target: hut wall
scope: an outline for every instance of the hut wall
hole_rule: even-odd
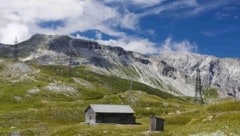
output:
[[[85,116],[85,121],[86,123],[90,123],[91,124],[96,123],[96,117],[94,111],[90,108],[86,111]]]
[[[134,118],[133,114],[115,113],[98,113],[96,116],[96,123],[111,123],[126,124],[134,124],[135,122],[135,116]]]
[[[164,131],[164,119],[156,117],[150,117],[150,131]]]

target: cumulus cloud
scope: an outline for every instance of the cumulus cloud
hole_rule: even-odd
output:
[[[139,19],[136,14],[129,12],[126,8],[125,11],[121,19],[119,24],[124,28],[132,29],[133,30],[137,28],[138,23]]]
[[[27,26],[23,24],[17,23],[10,23],[8,24],[4,27],[0,29],[0,41],[3,43],[14,44],[15,37],[16,38],[18,39],[18,41],[22,41],[29,38],[31,35]]]
[[[108,40],[96,40],[101,44],[105,45],[118,46],[124,48],[124,49],[129,51],[133,51],[144,54],[154,54],[158,53],[158,48],[157,48],[155,43],[152,42],[147,39],[138,38],[134,37],[124,37],[126,38],[122,38],[115,40],[112,39]]]
[[[119,26],[132,29],[136,26],[136,22],[132,13],[128,12],[124,12],[124,14],[114,7],[108,6],[103,3],[96,0],[31,0],[14,0],[8,1],[4,0],[0,0],[0,21],[1,38],[0,42],[5,43],[10,43],[15,36],[19,37],[19,40],[25,40],[31,35],[35,33],[52,34],[69,34],[78,31],[85,31],[95,29],[101,31],[110,35],[121,36],[126,34],[118,31],[114,28]],[[64,26],[58,27],[56,29],[46,28],[39,26],[43,22],[63,22]],[[20,30],[24,28],[24,31],[17,31],[19,32],[12,31],[12,24],[19,24],[14,26],[17,27],[18,25]],[[8,36],[4,36],[8,31],[13,33],[14,37],[8,34]]]
[[[163,43],[159,45],[148,40],[149,39],[134,37],[124,37],[117,39],[104,40],[99,38],[95,37],[95,39],[90,39],[86,37],[79,35],[76,37],[90,40],[95,40],[99,43],[103,45],[118,46],[128,51],[132,51],[137,52],[143,54],[156,54],[170,52],[182,52],[187,53],[191,52],[196,53],[198,50],[198,48],[196,44],[191,42],[187,40],[179,41],[175,41],[171,38],[173,37],[168,37]]]
[[[160,53],[169,52],[197,52],[198,47],[197,46],[195,43],[192,43],[187,40],[184,40],[179,42],[173,41],[174,40],[170,37],[168,37],[159,49]]]
[[[98,40],[101,40],[102,38],[102,33],[97,31],[96,32],[95,38]]]
[[[0,0],[0,43],[5,43],[12,44],[16,36],[20,42],[29,38],[33,34],[37,33],[48,34],[66,34],[68,35],[77,31],[83,32],[90,30],[96,30],[95,40],[97,40],[103,44],[123,47],[124,49],[139,52],[145,54],[156,54],[160,50],[183,51],[187,52],[196,51],[197,49],[196,45],[188,41],[175,42],[170,38],[166,39],[163,46],[159,49],[156,44],[145,38],[142,38],[129,36],[125,30],[139,30],[139,20],[143,17],[149,15],[158,15],[166,12],[177,13],[176,11],[185,11],[185,9],[195,9],[194,12],[198,12],[218,7],[227,3],[227,0],[219,0],[224,2],[222,3],[218,2],[214,2],[214,6],[208,7],[205,5],[200,5],[197,0],[185,0],[168,2],[167,0],[93,0]],[[102,34],[106,34],[112,36],[117,37],[117,39],[105,40],[102,39]],[[43,24],[46,22],[51,22],[52,24],[58,26],[48,27],[43,27],[38,24]],[[155,31],[149,28],[146,33],[153,35]],[[134,7],[137,10],[129,10]],[[77,36],[83,38],[87,38],[89,37]],[[61,21],[61,24],[56,24]]]

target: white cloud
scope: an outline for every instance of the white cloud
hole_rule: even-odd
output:
[[[147,39],[140,38],[136,37],[125,37],[118,39],[103,40],[101,39],[95,38],[97,39],[91,39],[78,35],[77,38],[81,38],[89,40],[95,40],[100,44],[104,45],[117,46],[121,47],[126,50],[128,51],[132,51],[137,52],[143,54],[157,54],[167,52],[194,52],[196,53],[198,49],[197,45],[195,43],[191,43],[191,42],[187,40],[179,41],[180,42],[175,41],[170,37],[169,37],[165,40],[163,44],[160,45],[160,46],[152,42]]]
[[[110,35],[121,36],[126,35],[122,32],[118,32],[115,27],[119,26],[132,29],[136,26],[136,22],[134,18],[132,13],[128,12],[124,13],[124,15],[119,11],[113,7],[108,6],[103,3],[96,0],[14,0],[8,1],[4,0],[0,0],[0,27],[1,33],[0,37],[5,37],[3,33],[9,31],[13,32],[14,37],[9,36],[10,39],[14,39],[15,36],[19,37],[19,40],[27,40],[23,38],[27,38],[30,35],[35,33],[52,34],[68,34],[72,33],[76,31],[83,31],[95,29],[101,31]],[[64,22],[64,27],[59,27],[55,30],[48,28],[43,28],[38,26],[39,23],[45,21],[54,21],[59,20]],[[15,31],[11,31],[11,24],[21,24],[20,27],[24,26],[27,31],[19,32],[14,34]],[[1,38],[0,42],[5,43],[11,43],[11,41]],[[118,22],[115,26],[108,20],[115,20],[111,22]],[[108,23],[105,22],[109,21]]]
[[[167,0],[104,0],[105,3],[122,3],[126,5],[137,5],[139,9],[139,7],[140,5],[140,8],[145,7],[153,6],[153,5],[161,3],[162,2]]]
[[[194,43],[189,42],[188,40],[184,40],[179,42],[173,41],[171,37],[168,37],[159,49],[160,53],[167,52],[176,52],[174,51],[179,52],[197,52],[197,48],[198,49],[196,44]]]
[[[165,11],[166,12],[170,12],[174,11],[181,10],[189,8],[195,8],[199,5],[198,4],[196,0],[178,0],[180,1],[176,1],[166,4],[161,4],[156,7],[152,8],[150,8],[150,9],[143,12],[144,13],[139,14],[140,17],[143,17],[149,15],[156,14],[160,14]],[[172,12],[175,14],[179,14],[181,12]]]
[[[20,20],[26,22],[36,22],[40,20],[55,20],[62,19],[66,17],[70,17],[76,16],[82,13],[83,13],[83,8],[85,4],[83,1],[69,0],[60,0],[62,1],[56,0],[43,0],[39,1],[33,0],[14,0],[8,1],[4,0],[0,0],[1,8],[5,13],[6,16],[11,15],[11,14],[15,16]],[[13,20],[11,21],[15,21],[17,20]],[[1,17],[3,16],[2,14]]]
[[[100,39],[95,36],[95,39],[93,38],[86,37],[79,34],[77,34],[75,38],[83,39],[88,40],[96,41],[100,44],[104,45],[115,46],[121,47],[126,50],[128,51],[132,51],[137,52],[143,54],[157,54],[159,53],[159,49],[156,44],[152,42],[147,39],[136,37],[131,37],[131,36],[119,38],[120,39],[112,39],[106,40]],[[98,32],[96,32],[96,34],[97,36]]]
[[[153,29],[150,29],[146,30],[147,33],[151,35],[154,35],[155,34],[155,30]]]
[[[157,4],[159,4],[163,2],[163,1],[167,1],[165,0],[130,0],[130,2],[134,5],[140,6],[142,8],[153,6]]]
[[[207,1],[207,2],[196,0],[175,0],[175,1],[164,3],[157,4],[157,6],[153,6],[152,8],[147,8],[147,10],[145,10],[137,16],[142,17],[149,15],[154,15],[152,14],[159,15],[166,15],[167,12],[168,17],[177,17],[179,18],[193,16],[199,15],[201,13],[214,9],[237,3],[237,0],[223,0]],[[141,1],[143,0],[139,0]]]
[[[227,0],[219,0],[223,2],[212,2],[213,4],[200,5],[197,0],[182,0],[170,2],[166,0],[0,0],[0,43],[7,43],[12,44],[16,36],[21,41],[28,39],[31,35],[36,33],[51,34],[69,34],[78,31],[97,30],[96,39],[103,44],[118,46],[122,47],[127,50],[135,51],[146,54],[154,54],[159,52],[156,44],[144,38],[132,37],[123,31],[121,31],[117,28],[121,28],[135,30],[139,28],[139,20],[143,17],[148,15],[159,14],[170,12],[174,14],[178,14],[178,10],[183,11],[190,8],[195,10],[187,10],[194,14],[218,7],[222,5],[226,5]],[[179,42],[175,42],[170,38],[168,38],[160,50],[182,51],[189,52],[197,50],[196,45],[191,43],[187,40]],[[64,25],[56,29],[44,28],[38,26],[39,23],[45,21],[56,21],[58,20],[63,21]],[[102,33],[117,37],[119,40],[108,40],[106,41],[102,40]],[[150,29],[145,31],[152,35],[156,32]],[[139,9],[137,10],[129,9],[129,7]]]
[[[154,54],[158,53],[158,49],[155,44],[151,42],[147,39],[143,39],[134,37],[124,37],[126,38],[122,38],[117,40],[109,39],[111,40],[96,40],[101,44],[105,45],[118,46],[124,48],[124,49],[129,51],[133,51],[144,54]]]
[[[102,40],[102,33],[97,31],[96,32],[95,38],[98,40]]]
[[[26,25],[18,23],[9,23],[7,26],[0,29],[0,41],[3,43],[14,44],[15,37],[16,39],[17,37],[18,41],[22,41],[26,39],[30,38],[31,34],[29,31],[28,27]]]
[[[133,30],[137,28],[139,18],[135,15],[137,14],[132,13],[127,10],[125,10],[125,12],[120,20],[120,25],[124,28],[132,29]]]

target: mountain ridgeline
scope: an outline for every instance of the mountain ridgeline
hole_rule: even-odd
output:
[[[80,66],[86,66],[92,71],[101,74],[114,76],[143,83],[150,86],[175,95],[184,96],[195,96],[195,85],[196,69],[200,68],[201,72],[202,84],[204,90],[217,90],[220,97],[224,97],[229,96],[240,97],[240,59],[228,58],[218,58],[213,56],[201,55],[192,53],[180,52],[163,52],[159,55],[145,55],[130,51],[126,51],[120,47],[100,45],[97,42],[79,39],[75,39],[68,36],[50,35],[45,35],[37,34],[32,36],[29,40],[20,43],[16,45],[8,45],[0,44],[0,56],[3,60],[16,58],[20,61],[27,62],[32,62],[38,65],[55,65],[75,67]]]

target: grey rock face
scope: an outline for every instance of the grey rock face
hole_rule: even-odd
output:
[[[196,74],[196,68],[199,67],[201,71],[201,75],[203,84],[203,87],[209,87],[207,86],[213,87],[218,89],[222,95],[223,96],[231,95],[235,95],[237,96],[240,92],[239,88],[240,86],[240,59],[235,58],[218,58],[213,56],[201,55],[192,53],[174,52],[166,52],[155,58],[160,60],[164,60],[168,62],[168,64],[173,66],[174,67],[178,70],[183,71],[185,75],[191,79],[193,81],[194,81]],[[195,82],[191,82],[192,85]]]
[[[219,93],[223,96],[231,95],[240,96],[240,59],[224,58],[225,59],[215,57],[190,53],[176,52],[164,52],[157,56],[148,56],[125,50],[119,47],[99,45],[97,42],[79,39],[74,39],[67,36],[51,36],[36,34],[31,39],[14,46],[4,45],[0,44],[0,57],[13,57],[14,51],[14,47],[17,46],[19,60],[24,61],[33,61],[43,65],[66,65],[77,66],[82,65],[89,66],[90,69],[96,72],[103,74],[113,75],[122,78],[135,80],[171,93],[177,95],[194,96],[194,87],[197,67],[201,69],[201,76],[204,87],[213,87],[219,89]]]

